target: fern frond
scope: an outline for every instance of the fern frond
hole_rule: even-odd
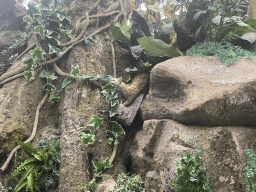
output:
[[[36,172],[34,171],[33,171],[28,175],[27,179],[26,190],[26,192],[30,192],[28,191],[33,192],[34,192],[33,187],[33,182],[34,184],[33,178],[34,174],[32,174]]]
[[[16,168],[10,176],[8,180],[10,180],[14,177],[20,174],[26,170],[26,166],[30,165],[28,164],[33,164],[33,162],[37,161],[36,159],[32,157],[32,158],[27,159]]]
[[[24,151],[27,155],[32,156],[37,153],[38,149],[35,147],[29,144],[23,142],[19,140],[17,140],[17,142],[21,147],[22,151]]]
[[[27,177],[30,175],[34,168],[34,166],[26,166],[26,170],[27,169],[25,174],[23,176],[19,183],[17,184],[14,190],[14,192],[16,192],[20,191],[23,187],[27,185]]]

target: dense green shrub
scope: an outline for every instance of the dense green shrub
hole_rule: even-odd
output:
[[[247,157],[247,164],[245,168],[244,177],[244,182],[246,186],[246,192],[255,192],[256,190],[256,155],[253,151],[252,149],[245,149],[245,150]]]
[[[184,152],[181,156],[181,165],[177,170],[177,172],[175,180],[172,184],[172,186],[177,186],[177,192],[212,192],[209,179],[209,175],[206,171],[206,167],[200,165],[201,157],[198,155],[202,153],[200,150],[197,150],[198,153],[195,159],[194,158],[191,154]],[[178,167],[180,162],[176,162],[176,166]]]
[[[223,65],[228,65],[237,61],[237,59],[242,57],[251,59],[252,61],[254,56],[256,59],[256,53],[243,49],[242,50],[239,46],[235,46],[229,43],[221,44],[222,43],[206,42],[204,43],[198,44],[194,46],[187,50],[186,55],[189,56],[215,56],[221,59]]]

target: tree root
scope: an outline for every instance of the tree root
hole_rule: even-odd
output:
[[[110,82],[120,89],[123,95],[126,99],[125,103],[123,105],[127,106],[131,104],[138,95],[142,92],[143,88],[147,85],[149,78],[149,73],[139,73],[134,76],[134,77],[131,84],[125,84],[122,80],[121,78],[113,78]]]
[[[116,78],[117,78],[116,69],[115,56],[115,52],[113,44],[111,42],[112,59],[113,65],[113,77]]]
[[[19,69],[11,71],[2,75],[0,78],[0,85],[2,85],[14,79],[16,79],[11,76],[16,76],[16,78],[19,77],[15,75],[22,73],[27,69],[27,66],[23,66],[19,68]],[[75,46],[79,44],[80,43],[84,42],[84,38],[81,37],[84,36],[80,34],[79,37],[83,38],[82,39],[76,38],[73,42],[71,38],[72,44],[67,47],[57,59],[57,57],[48,61],[47,60],[47,64],[52,64],[56,62],[69,51]],[[100,28],[92,33],[92,34],[86,37],[87,38],[92,37],[101,32],[102,31],[103,31],[110,27],[110,24]],[[87,16],[81,17],[83,18],[79,20],[81,21],[86,18],[89,18],[87,17],[92,10],[97,7],[101,0],[98,0],[94,6],[90,9],[86,15]],[[123,16],[124,12],[122,11],[115,17],[114,21],[117,21],[122,14]],[[84,25],[84,27],[81,33],[85,32],[90,22],[90,20],[87,26],[87,21]],[[31,49],[32,46],[28,48],[30,48],[30,49],[25,50],[21,55],[24,55],[27,51]],[[69,44],[69,42],[68,42],[66,43],[61,45],[64,46]],[[45,63],[41,63],[40,66],[46,65],[45,64]],[[33,46],[35,46],[34,44]],[[122,2],[121,3],[122,5]]]
[[[44,104],[48,97],[49,93],[47,91],[45,95],[39,104],[36,110],[36,112],[34,124],[31,136],[25,141],[24,142],[24,143],[28,143],[32,141],[34,138],[36,133],[38,121],[39,116],[39,112],[43,104]],[[0,169],[3,173],[4,172],[11,160],[16,151],[20,148],[20,145],[17,146],[12,150],[4,164]]]

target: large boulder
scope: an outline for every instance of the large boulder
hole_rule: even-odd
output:
[[[256,125],[256,97],[255,93],[256,89],[256,77],[254,72],[256,71],[256,64],[248,59],[238,59],[237,63],[226,66],[222,66],[220,59],[213,57],[203,57],[199,56],[195,57],[184,56],[171,59],[156,65],[152,70],[150,80],[150,89],[149,93],[141,106],[141,112],[143,120],[154,119],[173,119],[184,124],[224,125]]]
[[[176,121],[164,119],[165,120],[148,120],[144,121],[143,129],[136,134],[131,151],[131,164],[133,165],[132,170],[138,173],[140,173],[145,180],[146,191],[158,192],[169,191],[174,191],[170,185],[174,180],[177,169],[175,165],[176,162],[181,160],[181,154],[185,151],[195,155],[195,149],[202,150],[202,162],[206,164],[206,169],[210,176],[213,191],[222,192],[232,191],[237,192],[245,191],[244,184],[244,168],[246,164],[246,155],[244,151],[247,147],[255,149],[255,145],[256,129],[241,127],[224,127],[186,126],[176,122]]]

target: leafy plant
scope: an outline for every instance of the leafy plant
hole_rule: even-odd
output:
[[[23,61],[23,65],[26,65],[28,68],[28,70],[24,72],[24,76],[30,81],[34,79],[35,69],[41,62],[46,62],[48,55],[52,55],[57,56],[62,52],[58,45],[59,45],[61,37],[66,36],[71,37],[71,33],[67,28],[70,24],[70,22],[66,15],[65,11],[61,10],[61,0],[40,0],[39,3],[31,2],[28,3],[28,8],[27,14],[23,19],[32,26],[33,32],[39,35],[41,47],[37,47],[29,52],[32,56],[32,57]],[[55,101],[56,99],[51,100]]]
[[[120,175],[119,173],[117,180],[117,184],[114,188],[114,191],[112,192],[145,192],[144,183],[139,175],[133,175],[129,176],[128,174],[121,173]]]
[[[107,131],[108,144],[110,144],[114,143],[114,148],[113,153],[110,159],[108,157],[103,161],[93,161],[93,164],[96,170],[96,172],[93,179],[90,181],[89,185],[92,190],[94,190],[97,186],[102,177],[101,175],[107,167],[108,168],[113,167],[112,162],[115,157],[117,146],[119,144],[118,137],[125,133],[122,127],[117,122],[113,121],[111,121],[112,125],[112,130],[107,130],[106,133]],[[101,125],[104,119],[102,118],[97,117],[96,115],[92,115],[88,123],[87,122],[87,126],[94,126],[94,131],[93,129],[92,133],[90,129],[86,129],[82,130],[80,135],[78,137],[81,142],[86,145],[91,144],[95,142],[95,134],[97,130]],[[86,184],[83,184],[82,191],[85,191],[86,187]]]
[[[228,43],[224,44],[218,43],[208,42],[204,42],[206,43],[198,44],[187,50],[186,55],[189,56],[215,56],[221,59],[223,65],[228,65],[237,61],[237,59],[241,57],[248,58],[254,61],[253,58],[256,57],[256,53],[255,53],[242,49],[238,46],[233,46],[232,44]]]
[[[24,187],[28,191],[41,191],[43,187],[47,191],[54,188],[57,184],[56,179],[59,175],[58,171],[60,162],[60,152],[59,141],[60,140],[53,136],[49,142],[41,141],[39,142],[39,146],[35,147],[29,144],[25,143],[21,141],[17,141],[21,148],[29,157],[22,159],[16,156],[17,160],[22,163],[18,167],[14,168],[14,170],[10,176],[8,182],[15,186],[13,190],[15,192],[21,191]],[[44,177],[44,186],[40,186],[39,181]]]
[[[197,156],[194,158],[191,154],[184,152],[181,156],[181,166],[179,168],[179,163],[180,162],[176,162],[176,166],[178,167],[177,172],[175,179],[175,180],[172,184],[172,186],[177,186],[177,192],[185,192],[183,191],[190,192],[212,192],[209,179],[209,175],[206,171],[206,167],[200,165],[201,157],[198,155],[203,153],[199,150],[195,150],[197,151]]]
[[[255,192],[256,190],[256,183],[255,179],[256,175],[256,155],[253,151],[252,149],[245,149],[246,154],[247,158],[247,163],[245,168],[244,177],[244,182],[246,186],[246,192]]]
[[[122,25],[116,22],[111,23],[110,27],[112,34],[114,38],[123,48],[128,49],[136,61],[140,61],[140,60],[144,63],[148,62],[154,65],[169,58],[175,57],[181,55],[176,49],[174,45],[170,45],[171,41],[171,33],[172,27],[171,23],[159,28],[159,30],[154,31],[154,38],[153,38],[148,25],[145,19],[137,12],[133,11],[131,18],[132,25],[131,27]],[[148,72],[152,68],[147,67]]]
[[[0,192],[7,192],[7,191],[4,186],[5,185],[2,185],[1,181],[0,183]]]

